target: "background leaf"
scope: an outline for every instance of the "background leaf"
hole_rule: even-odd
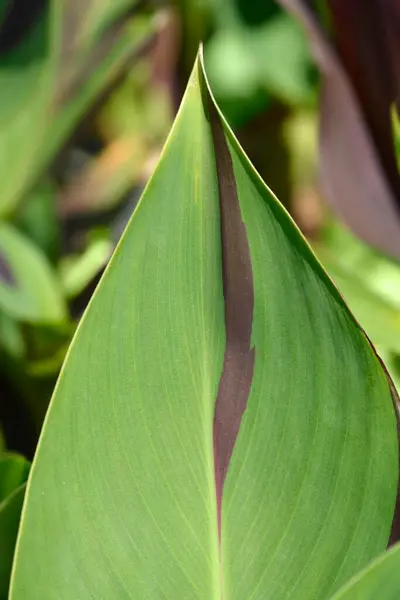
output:
[[[0,216],[10,212],[15,206],[21,192],[29,179],[34,176],[38,151],[42,144],[47,123],[52,113],[51,105],[57,64],[57,52],[60,41],[58,2],[44,2],[44,8],[39,19],[33,23],[28,34],[18,46],[2,54],[0,65],[0,86],[3,91],[0,100],[0,142],[2,150],[0,154],[0,174],[3,184],[0,202]]]
[[[0,265],[3,269],[0,273],[0,308],[9,315],[23,321],[47,323],[58,323],[66,319],[66,310],[58,282],[45,257],[31,242],[10,225],[0,221]]]
[[[0,454],[0,554],[1,558],[0,563],[0,600],[6,600],[8,593],[11,568],[20,517],[25,489],[25,483],[29,469],[29,465],[26,460],[17,455],[9,454]]]
[[[396,258],[400,258],[400,222],[398,212],[400,180],[395,163],[390,125],[390,107],[396,98],[399,78],[396,83],[394,67],[397,53],[389,48],[389,29],[398,28],[400,22],[394,2],[370,2],[364,19],[355,16],[363,4],[359,2],[340,2],[328,3],[337,15],[342,14],[341,27],[335,30],[336,37],[341,38],[344,57],[332,44],[309,3],[304,0],[280,0],[280,4],[285,7],[299,19],[307,33],[323,78],[320,99],[320,171],[325,197],[337,214],[360,237],[369,244]],[[373,53],[370,42],[371,28],[375,28],[374,37],[375,43]],[[397,34],[392,41],[398,40]]]

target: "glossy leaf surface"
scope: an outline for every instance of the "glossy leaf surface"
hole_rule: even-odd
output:
[[[10,599],[50,600],[154,598],[201,600],[325,599],[385,547],[389,536],[396,494],[398,465],[396,423],[388,383],[372,349],[331,282],[286,212],[255,172],[211,98],[200,62],[196,63],[181,109],[157,167],[77,331],[52,400],[29,481]]]

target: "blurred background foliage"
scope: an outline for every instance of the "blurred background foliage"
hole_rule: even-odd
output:
[[[360,186],[371,174],[370,164],[345,165],[335,162],[328,130],[319,125],[327,122],[321,98],[327,82],[338,103],[329,106],[330,130],[341,131],[342,149],[356,139],[342,125],[350,118],[336,93],[345,80],[363,125],[375,167],[395,196],[397,183],[391,164],[394,159],[397,84],[387,89],[380,105],[370,88],[376,84],[373,76],[363,77],[374,59],[364,48],[374,48],[374,32],[361,31],[354,14],[343,14],[345,3],[338,0],[300,1],[246,0],[71,0],[64,2],[45,0],[1,0],[0,9],[0,425],[4,449],[32,458],[48,403],[72,335],[130,215],[155,166],[178,107],[200,42],[204,42],[206,67],[217,100],[254,165],[300,226],[387,364],[395,379],[400,380],[400,253],[400,237],[389,247],[385,243],[393,234],[369,214],[361,193],[348,196],[353,166]],[[343,218],[340,202],[353,207],[353,220],[367,223],[365,241],[374,243],[374,248],[357,238],[331,211],[325,201],[327,196]],[[333,169],[334,189],[320,187],[317,170],[320,156]],[[391,227],[398,228],[396,198],[390,197]],[[369,27],[377,3],[371,0],[370,8],[360,7]],[[14,489],[19,490],[25,479],[18,466]],[[390,46],[377,60],[392,61]],[[384,69],[380,68],[381,88],[385,87]],[[311,13],[314,25],[306,21]]]

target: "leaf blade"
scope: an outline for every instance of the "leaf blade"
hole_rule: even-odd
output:
[[[226,597],[230,599],[324,598],[387,545],[396,497],[397,457],[396,421],[387,380],[363,332],[350,314],[343,300],[289,216],[257,174],[225,121],[220,114],[232,160],[240,206],[249,241],[254,281],[255,302],[252,341],[256,356],[252,387],[229,468],[222,503],[222,555]],[[385,422],[390,435],[382,441],[381,420]],[[368,458],[359,462],[353,457],[363,451]],[[346,360],[354,366],[351,375],[346,373]],[[370,399],[367,417],[364,401]],[[373,522],[375,538],[369,533]],[[288,399],[286,406],[275,407]]]
[[[378,597],[382,600],[394,600],[398,597],[400,586],[400,546],[396,545],[390,550],[378,558],[363,571],[356,576],[341,590],[331,600],[372,600]]]
[[[0,276],[0,306],[5,313],[16,319],[36,323],[60,323],[66,318],[66,309],[64,300],[62,296],[60,287],[54,274],[43,253],[24,236],[11,225],[0,222],[0,244],[1,260],[6,269],[7,276]]]
[[[218,589],[216,514],[212,444],[213,405],[223,353],[221,333],[223,320],[218,241],[218,212],[216,180],[208,175],[213,172],[211,139],[198,87],[198,69],[196,65],[186,99],[166,151],[87,312],[71,350],[47,418],[30,481],[10,598],[46,598],[50,592],[46,581],[51,572],[53,589],[64,598],[95,596],[100,599],[160,595],[172,598],[177,588],[188,598],[219,598]],[[53,543],[36,564],[32,554],[39,532],[48,527],[49,519],[54,523]],[[84,433],[89,423],[102,423],[102,443],[96,444],[97,425],[90,436]],[[171,148],[191,147],[184,161]],[[116,296],[115,285],[125,279],[127,288]],[[176,172],[181,174],[183,183],[179,189],[176,185]],[[176,454],[182,455],[178,465],[172,461]],[[157,225],[153,223],[154,210],[158,214]],[[104,370],[104,360],[114,364]],[[154,573],[155,566],[159,565],[162,573]],[[199,198],[206,198],[207,210]],[[100,334],[94,340],[92,328]],[[132,569],[132,561],[142,569]],[[47,502],[39,498],[43,491]],[[174,328],[181,333],[174,337]]]
[[[241,216],[247,233],[254,283],[254,308],[251,345],[255,347],[256,359],[250,394],[230,460],[222,496],[221,553],[219,549],[213,446],[213,421],[227,338],[227,289],[223,290],[223,243],[220,227],[221,178],[228,177],[227,167],[215,160],[207,88],[197,62],[183,105],[156,172],[148,186],[78,330],[51,404],[29,483],[12,584],[10,600],[45,600],[55,593],[66,599],[150,597],[246,600],[324,598],[387,545],[394,510],[398,463],[396,423],[388,382],[370,346],[337,291],[286,212],[256,174],[220,114],[221,125],[232,162]],[[52,544],[40,558],[35,549],[41,531],[51,534]],[[52,589],[46,584],[51,572]]]

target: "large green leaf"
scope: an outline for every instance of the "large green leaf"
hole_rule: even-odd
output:
[[[400,545],[397,545],[390,550],[382,555],[363,571],[352,579],[343,589],[336,594],[332,600],[398,600],[400,593]]]
[[[13,454],[0,454],[0,569],[0,600],[6,600],[8,592],[12,562],[25,489],[25,482],[28,474],[29,466],[26,460],[20,456]]]
[[[335,288],[286,212],[256,174],[210,97],[201,66],[197,61],[180,111],[157,168],[129,224],[73,340],[45,422],[30,478],[15,562],[10,600],[176,598],[207,600],[325,599],[386,547],[396,500],[398,459],[396,421],[387,379],[372,349]]]

